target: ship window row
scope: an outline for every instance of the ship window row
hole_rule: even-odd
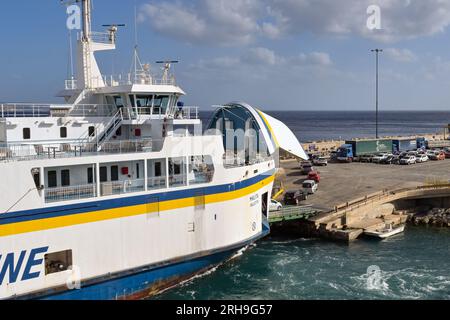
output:
[[[31,128],[23,128],[22,132],[23,138],[23,140],[31,140]],[[63,126],[64,127],[60,127],[60,138],[64,139],[67,138],[68,138],[68,128]],[[88,129],[90,138],[95,136],[95,128],[94,126],[90,126]]]
[[[129,110],[132,112],[136,112],[141,115],[165,115],[170,107],[175,105],[177,101],[177,97],[168,95],[130,95],[126,96],[112,96],[115,106],[119,109],[125,108],[129,105],[133,110]]]
[[[102,197],[170,188],[183,187],[191,185],[204,184],[212,182],[214,175],[214,167],[211,156],[193,156],[189,157],[168,158],[112,163],[91,164],[65,167],[61,168],[44,168],[44,190],[45,202],[49,203],[98,197]],[[32,177],[36,182],[36,175]]]

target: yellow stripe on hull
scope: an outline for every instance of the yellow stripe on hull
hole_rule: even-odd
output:
[[[4,237],[14,235],[61,228],[84,224],[117,219],[130,217],[144,214],[167,211],[195,206],[195,197],[168,201],[158,203],[152,203],[105,210],[60,217],[8,224],[0,226],[0,237]],[[274,175],[268,178],[246,188],[230,192],[205,196],[205,204],[224,202],[244,197],[268,185],[274,181]]]

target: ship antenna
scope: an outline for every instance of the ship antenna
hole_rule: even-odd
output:
[[[134,30],[135,36],[134,55],[134,70],[135,82],[137,79],[137,74],[138,62],[141,66],[140,58],[139,60],[138,45],[138,38],[137,19],[137,8],[135,4],[134,11]]]

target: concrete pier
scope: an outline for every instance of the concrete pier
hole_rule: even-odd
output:
[[[321,173],[321,180],[318,192],[309,198],[304,204],[317,211],[313,217],[275,224],[276,234],[285,231],[291,234],[297,230],[299,236],[305,236],[318,237],[349,242],[356,239],[362,235],[364,231],[380,228],[386,224],[403,225],[417,208],[450,208],[450,160],[444,161],[432,161],[411,166],[385,165],[358,163],[343,164],[333,163],[326,167],[319,167],[315,169]],[[282,166],[285,172],[283,176],[285,190],[299,189],[306,177],[301,175],[298,161],[283,161]]]

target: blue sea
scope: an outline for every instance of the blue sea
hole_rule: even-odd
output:
[[[421,227],[408,227],[405,233],[385,241],[369,240],[360,240],[350,245],[324,241],[317,239],[268,239],[261,241],[231,261],[224,264],[213,271],[193,279],[156,297],[158,299],[218,300],[222,299],[241,300],[263,299],[282,300],[343,300],[364,299],[397,300],[402,299],[445,300],[450,299],[450,230]],[[369,271],[378,270],[375,279]]]
[[[316,299],[450,299],[450,230],[421,227],[408,227],[404,234],[384,241],[361,240],[348,245],[315,239],[269,238],[259,242],[231,261],[224,264],[213,271],[185,283],[181,286],[159,295],[156,299],[191,299],[195,300],[222,299]],[[279,119],[288,125],[302,142],[335,139],[349,139],[357,137],[370,137],[375,135],[375,114],[366,112],[282,112],[266,112]],[[382,112],[380,116],[380,135],[407,135],[443,132],[443,127],[450,123],[450,112]],[[367,271],[374,269],[378,270],[375,280]],[[201,113],[205,120],[210,117],[211,113]]]
[[[293,111],[267,111],[265,112],[285,123],[296,135],[299,140],[304,143],[315,141],[328,140],[346,140],[365,137],[373,139],[376,135],[376,116],[374,112],[355,111],[349,112],[315,112],[307,111],[303,112]],[[412,111],[404,112],[379,112],[379,132],[380,136],[404,136],[413,135],[443,133],[445,128],[450,122],[450,112],[435,111],[427,112],[416,112]],[[205,122],[212,114],[207,112],[202,112],[201,115]]]

